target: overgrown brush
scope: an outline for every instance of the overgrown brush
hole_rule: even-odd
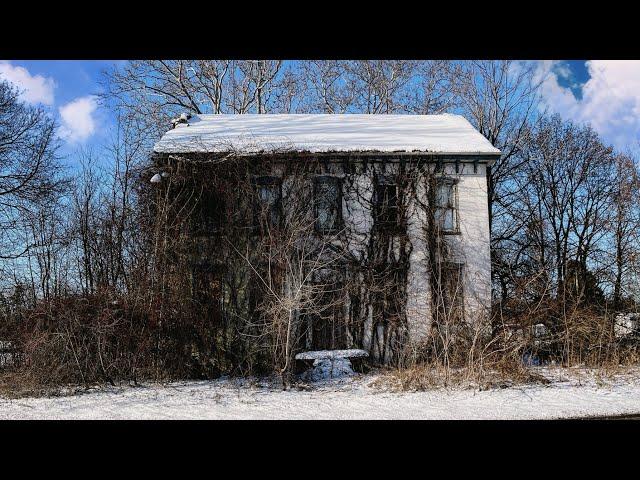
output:
[[[184,312],[174,309],[173,316],[165,315],[160,319],[155,310],[146,309],[123,298],[116,298],[105,295],[92,295],[50,299],[5,320],[2,325],[1,337],[9,342],[15,352],[14,361],[2,371],[5,382],[10,382],[16,387],[33,389],[64,385],[116,384],[122,381],[136,383],[140,380],[164,381],[181,378],[212,378],[220,375],[221,365],[217,360],[214,339],[216,332],[204,323],[199,323]]]
[[[398,392],[413,391],[425,391],[440,388],[477,388],[482,390],[493,388],[503,388],[516,385],[533,384],[547,384],[548,380],[525,366],[520,362],[513,362],[503,357],[499,362],[482,370],[471,369],[467,367],[452,368],[448,369],[439,363],[427,362],[417,364],[410,367],[385,370],[383,374],[373,382],[372,386]]]

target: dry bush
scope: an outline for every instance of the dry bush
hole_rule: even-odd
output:
[[[372,385],[397,391],[423,391],[438,388],[476,388],[480,389],[503,388],[516,385],[548,383],[547,379],[524,362],[524,353],[531,351],[533,339],[514,332],[512,328],[494,329],[493,335],[488,332],[488,324],[486,318],[475,318],[463,321],[448,317],[443,320],[440,325],[434,325],[422,347],[412,355],[405,355],[406,360],[395,368],[384,370],[382,375]],[[447,342],[442,342],[443,330],[456,333]]]
[[[426,391],[441,388],[476,388],[482,390],[497,388],[505,388],[517,385],[538,384],[545,384],[550,383],[545,377],[524,366],[521,362],[513,362],[509,360],[503,359],[492,368],[483,370],[480,375],[471,372],[466,368],[455,368],[447,370],[442,364],[424,363],[407,368],[391,369],[385,370],[382,375],[372,382],[372,386],[398,392],[407,392]]]
[[[117,299],[107,295],[92,295],[51,299],[23,312],[20,317],[4,323],[3,338],[9,338],[18,353],[17,362],[1,371],[4,385],[12,384],[16,391],[27,389],[31,391],[60,385],[90,385],[108,383],[112,385],[125,381],[135,383],[139,380],[163,381],[180,378],[211,378],[221,374],[212,356],[215,352],[207,341],[214,335],[206,326],[174,309],[174,317],[166,316],[161,323],[153,312],[140,308],[123,298]]]
[[[557,299],[549,299],[534,305],[511,303],[494,311],[494,335],[504,338],[510,337],[519,339],[521,353],[537,357],[543,363],[553,362],[567,366],[581,365],[599,367],[615,366],[622,363],[628,364],[638,361],[640,344],[637,337],[632,335],[622,338],[615,337],[614,326],[614,319],[617,313],[598,306],[568,302],[564,303]],[[537,336],[534,333],[536,326],[543,326],[544,333]]]
[[[522,360],[520,342],[512,342],[506,346],[489,341],[474,353],[462,342],[452,345],[449,354],[450,363],[448,365],[435,355],[428,355],[408,365],[386,370],[371,385],[395,391],[424,391],[433,389],[454,387],[487,389],[494,388],[503,388],[515,385],[549,383],[544,377],[525,365]]]

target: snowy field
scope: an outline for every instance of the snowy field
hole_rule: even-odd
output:
[[[377,377],[370,375],[327,381],[316,386],[311,390],[296,390],[284,391],[262,384],[225,380],[177,383],[136,387],[104,388],[77,395],[43,398],[0,399],[0,419],[545,419],[619,415],[640,413],[640,372],[628,373],[603,382],[597,376],[584,371],[574,371],[569,375],[560,370],[544,372],[553,379],[552,384],[489,390],[437,390],[425,392],[393,393],[370,385]]]

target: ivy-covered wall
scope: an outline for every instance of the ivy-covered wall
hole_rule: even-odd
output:
[[[462,266],[461,287],[465,322],[485,321],[490,298],[490,266],[485,164],[481,161],[407,156],[311,156],[291,154],[281,156],[217,158],[202,156],[167,156],[156,158],[156,168],[164,173],[155,197],[158,222],[168,222],[158,227],[169,231],[164,253],[168,289],[183,288],[203,314],[220,325],[213,347],[230,366],[270,365],[282,370],[291,368],[291,359],[297,351],[322,348],[364,348],[374,361],[387,364],[401,362],[408,355],[419,355],[430,348],[434,322],[441,323],[438,316],[442,285],[440,266],[451,263]],[[436,210],[439,180],[443,178],[455,181],[456,232],[442,232]],[[340,186],[340,215],[324,211],[318,195],[335,194],[326,178],[335,178]],[[329,231],[319,231],[319,218],[336,220]]]

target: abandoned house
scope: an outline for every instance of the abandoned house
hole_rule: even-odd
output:
[[[376,362],[390,363],[409,348],[427,341],[434,331],[451,333],[456,325],[478,324],[487,320],[490,297],[490,261],[487,170],[501,154],[464,118],[458,115],[250,114],[244,115],[182,115],[155,145],[151,188],[157,196],[157,217],[174,229],[166,234],[172,245],[166,255],[167,271],[182,282],[209,321],[219,323],[224,331],[238,337],[292,351],[350,348],[364,348]],[[230,339],[226,349],[236,348]]]

